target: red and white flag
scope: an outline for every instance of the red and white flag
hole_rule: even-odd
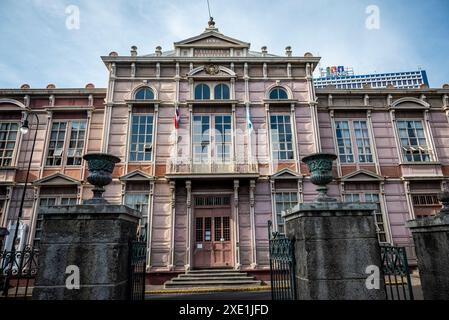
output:
[[[175,114],[174,121],[176,130],[177,129],[179,128],[180,118],[180,113],[178,105],[176,105]]]

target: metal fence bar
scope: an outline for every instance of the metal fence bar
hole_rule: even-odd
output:
[[[129,253],[128,266],[129,270],[128,281],[128,300],[144,300],[145,296],[146,264],[146,242],[143,238],[138,240],[133,240],[129,242]]]
[[[272,232],[272,224],[270,220],[268,223],[269,241],[269,255],[271,283],[271,292],[273,300],[295,300],[296,298],[295,260],[294,253],[294,242],[283,235],[276,232]]]
[[[403,247],[399,247],[387,245],[381,245],[381,258],[385,280],[385,288],[388,300],[414,300],[413,290],[407,256],[406,249]],[[394,279],[394,282],[391,280]]]
[[[38,249],[27,246],[22,251],[4,251],[0,252],[0,298],[26,299],[28,296],[30,281],[36,276],[38,269],[38,257],[39,253]]]

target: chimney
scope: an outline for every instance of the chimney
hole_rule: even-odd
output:
[[[136,55],[137,57],[137,48],[136,46],[132,46],[131,49],[131,56],[135,57]]]
[[[287,46],[285,49],[285,53],[287,57],[291,57],[292,55],[292,50],[291,46]]]
[[[267,46],[263,46],[261,49],[262,56],[264,56],[268,53],[267,48]]]

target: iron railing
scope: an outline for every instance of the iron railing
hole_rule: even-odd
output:
[[[134,240],[129,241],[128,269],[128,285],[127,300],[145,300],[146,271],[146,261],[147,245],[146,236],[147,230],[146,225],[141,235]]]
[[[406,248],[388,245],[381,245],[381,258],[385,280],[385,289],[388,300],[414,300],[413,289],[407,257]]]
[[[190,161],[185,162],[177,161],[170,159],[167,163],[166,170],[168,174],[245,174],[258,173],[258,166],[257,162],[244,162],[240,163],[236,161],[224,162],[208,161],[197,163]]]
[[[28,246],[20,251],[6,251],[0,252],[0,298],[21,298],[25,299],[30,298],[32,292],[31,287],[34,283],[34,279],[38,271],[38,261],[39,251],[36,249]]]
[[[270,266],[271,286],[272,300],[297,300],[297,292],[295,274],[295,268],[294,241],[289,239],[284,235],[277,232],[272,232],[272,222],[268,221],[269,243],[269,256]]]

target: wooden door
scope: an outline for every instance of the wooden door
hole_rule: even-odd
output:
[[[231,223],[229,214],[223,214],[222,210],[216,210],[212,209],[204,210],[195,215],[195,239],[193,251],[194,253],[194,268],[213,268],[232,267],[233,260],[232,259]]]

